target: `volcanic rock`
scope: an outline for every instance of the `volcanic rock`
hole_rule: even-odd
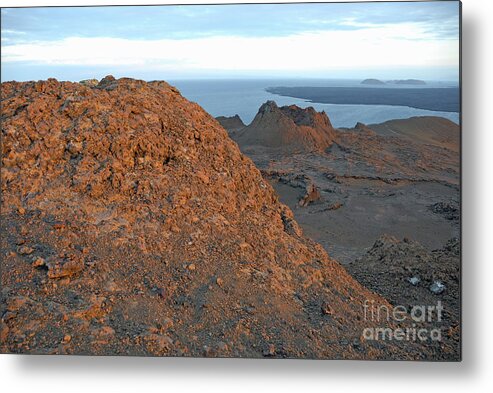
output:
[[[270,357],[405,359],[433,357],[426,347],[412,343],[363,341],[357,352],[341,342],[359,340],[364,328],[377,323],[361,320],[364,301],[370,300],[382,305],[388,302],[358,284],[319,245],[304,237],[290,210],[282,203],[249,158],[245,157],[218,122],[196,104],[187,101],[168,83],[106,77],[94,87],[56,80],[2,83],[2,206],[1,217],[2,277],[2,351],[13,353],[44,353],[182,356],[202,356],[205,348],[216,348],[219,341],[229,343],[221,348],[221,356],[262,357],[265,349],[276,343]],[[302,143],[319,148],[330,144],[330,123],[325,115],[292,107],[280,109],[270,102],[259,112],[253,129],[274,116],[296,133],[283,134],[280,142],[299,142],[299,131],[303,131]],[[35,257],[44,259],[47,269],[33,266],[30,253],[15,253],[17,243],[35,244]],[[330,304],[331,316],[320,313],[323,304]],[[27,211],[19,215],[21,206]]]
[[[365,134],[368,136],[374,136],[376,135],[375,131],[374,131],[366,125],[358,121],[354,128],[354,130],[359,132],[360,133]]]
[[[86,80],[81,80],[79,83],[86,86],[90,87],[94,87],[98,85],[99,83],[100,82],[96,79],[84,79]]]
[[[456,221],[460,220],[460,210],[458,206],[455,202],[438,202],[430,206],[431,211],[437,214],[444,216],[447,220]]]
[[[216,120],[220,123],[223,128],[227,130],[230,135],[233,135],[238,132],[242,130],[245,126],[245,125],[239,116],[240,115],[235,115],[231,117],[222,116],[216,117]]]
[[[309,205],[309,204],[314,202],[320,200],[321,197],[319,189],[317,188],[315,184],[311,183],[307,186],[306,193],[300,200],[298,204],[302,207]]]
[[[234,138],[242,148],[245,146],[262,146],[270,148],[278,148],[284,151],[295,152],[322,151],[332,144],[336,132],[332,126],[325,112],[317,113],[313,107],[309,107],[305,109],[299,107],[295,105],[279,107],[274,101],[268,101],[260,107],[260,108],[252,123],[239,132]]]

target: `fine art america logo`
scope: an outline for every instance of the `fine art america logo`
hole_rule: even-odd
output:
[[[364,328],[362,337],[366,340],[375,340],[386,341],[390,340],[403,341],[441,341],[442,337],[441,329],[434,327],[428,327],[433,324],[441,322],[444,308],[440,300],[436,305],[417,305],[413,306],[409,309],[402,305],[390,306],[377,304],[372,300],[370,301],[366,300],[364,304],[364,320],[369,321],[373,324],[381,323],[388,326],[370,327]]]

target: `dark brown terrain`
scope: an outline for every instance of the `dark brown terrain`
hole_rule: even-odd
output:
[[[290,209],[279,201],[277,194],[248,157],[244,156],[219,123],[197,105],[189,102],[167,83],[106,77],[96,85],[49,81],[2,83],[2,173],[1,250],[2,261],[1,351],[13,353],[184,356],[339,358],[354,359],[457,359],[457,347],[452,344],[362,340],[363,329],[381,324],[363,319],[364,302],[389,305],[384,298],[360,285],[321,246],[304,236]],[[395,162],[382,167],[381,180],[366,179],[365,166],[347,176],[344,160],[352,133],[335,141],[327,117],[306,115],[296,108],[282,109],[306,138],[307,148],[329,149],[327,161],[336,163],[323,175],[334,191],[321,190],[322,203],[317,205],[315,188],[306,186],[304,209],[321,209],[340,200],[347,209],[345,182],[381,183],[429,184],[425,172],[414,180],[416,166],[402,160],[402,179],[387,179]],[[304,167],[309,177],[319,156],[307,154],[285,159],[293,163],[293,173]],[[286,187],[292,187],[290,171],[280,174],[281,161],[268,168],[275,185],[286,175]],[[423,156],[422,163],[440,174],[443,168]],[[363,141],[353,154],[374,154]],[[451,172],[437,184],[447,188],[455,175]],[[396,147],[395,155],[404,154],[405,144]],[[318,133],[319,125],[328,131],[326,136]],[[333,232],[339,232],[338,223],[333,222]]]

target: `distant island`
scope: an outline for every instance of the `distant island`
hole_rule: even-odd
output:
[[[382,81],[378,79],[366,79],[362,81],[361,84],[366,85],[385,85],[385,82]]]
[[[362,85],[370,85],[377,86],[389,84],[406,85],[426,85],[426,82],[422,80],[414,79],[391,80],[385,82],[381,80],[372,78],[368,78],[370,79],[366,79],[361,82]]]
[[[401,85],[426,85],[426,82],[422,80],[414,79],[406,79],[404,80],[395,80],[389,81],[386,83]]]

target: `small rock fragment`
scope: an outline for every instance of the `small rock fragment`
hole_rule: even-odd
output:
[[[335,210],[339,209],[344,205],[340,202],[336,202],[334,203],[329,205],[326,210]]]
[[[46,262],[45,262],[44,258],[40,257],[37,257],[33,258],[32,266],[35,267],[41,267],[46,266]]]
[[[332,315],[333,313],[333,311],[330,305],[326,302],[324,302],[321,306],[321,308],[322,314],[327,315]]]
[[[109,280],[105,286],[105,289],[111,292],[115,292],[119,290],[119,288],[115,281],[111,280],[110,281]]]
[[[352,344],[354,348],[358,348],[362,345],[361,344],[360,340],[359,340],[355,338],[356,339],[354,339]]]
[[[275,346],[273,344],[269,344],[269,345],[263,352],[263,356],[268,357],[274,356],[275,354]]]
[[[9,328],[5,322],[5,320],[1,320],[3,321],[0,321],[0,339],[3,343],[4,342],[6,341],[9,334]]]
[[[306,190],[306,194],[299,200],[299,206],[303,207],[307,206],[311,203],[318,201],[321,199],[321,195],[319,189],[312,183],[311,183],[307,186]]]
[[[207,345],[204,345],[203,348],[203,353],[205,357],[215,357],[216,355],[216,351],[211,347]]]
[[[82,143],[73,141],[71,141],[67,144],[66,149],[72,156],[76,156],[82,151],[83,147]]]
[[[419,277],[415,276],[408,278],[408,282],[412,284],[414,286],[415,286],[421,282],[419,281],[421,281]]]
[[[31,254],[34,250],[33,248],[27,246],[23,246],[19,248],[18,252],[22,255],[27,255]]]
[[[250,244],[246,242],[242,242],[239,246],[242,252],[243,251],[244,251],[250,248]]]
[[[83,260],[79,259],[69,260],[69,261],[62,264],[58,263],[48,264],[48,277],[51,279],[55,279],[65,277],[69,277],[77,273],[78,273],[84,269],[84,264]]]
[[[157,293],[159,297],[164,299],[166,296],[166,290],[163,288],[158,288],[157,291]]]
[[[87,79],[79,81],[80,84],[89,87],[93,87],[97,86],[99,82],[98,79]]]
[[[443,292],[446,288],[446,287],[442,282],[438,281],[434,281],[432,285],[430,287],[430,291],[435,294],[439,294]]]
[[[208,184],[209,184],[210,180],[209,176],[208,176],[204,173],[200,171],[198,173],[197,171],[197,176],[203,183]]]

